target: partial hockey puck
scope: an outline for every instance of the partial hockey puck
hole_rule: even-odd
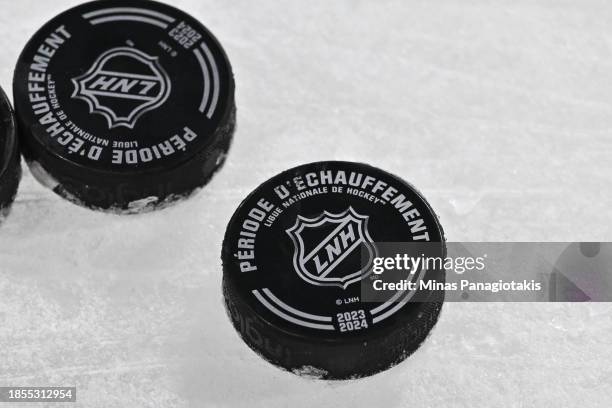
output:
[[[19,181],[21,176],[20,157],[18,151],[18,145],[16,137],[15,119],[13,111],[4,91],[0,88],[0,183],[0,223],[8,212],[17,192]]]
[[[30,39],[18,60],[13,83],[14,97],[23,153],[34,175],[43,183],[65,198],[91,208],[121,212],[138,212],[159,207],[188,195],[205,184],[222,164],[229,147],[235,125],[234,82],[230,64],[222,47],[212,34],[194,18],[171,6],[146,0],[106,0],[85,3],[60,14],[47,23]]]
[[[223,275],[223,291],[228,314],[234,326],[246,344],[268,361],[294,373],[326,379],[358,378],[376,373],[399,363],[419,347],[435,324],[442,307],[444,293],[431,292],[417,302],[407,301],[400,292],[378,302],[367,301],[361,297],[363,285],[372,274],[372,262],[377,253],[377,243],[426,241],[435,247],[442,257],[445,253],[444,235],[436,215],[420,193],[407,183],[393,175],[365,164],[332,161],[307,164],[285,171],[262,184],[243,201],[229,222],[222,249]],[[444,271],[439,269],[435,278],[444,280]]]

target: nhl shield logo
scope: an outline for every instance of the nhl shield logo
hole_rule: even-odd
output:
[[[345,289],[352,283],[360,281],[370,273],[372,264],[377,252],[376,246],[369,234],[367,226],[369,217],[359,214],[350,207],[340,214],[333,214],[326,211],[318,217],[310,219],[298,215],[295,225],[286,231],[293,241],[294,249],[293,265],[298,275],[308,283],[321,286],[338,286]],[[369,255],[367,262],[362,262],[360,250],[363,244]]]
[[[90,113],[102,114],[107,120],[109,129],[121,126],[133,128],[136,122],[141,115],[162,105],[167,99],[170,93],[171,87],[170,79],[156,57],[152,57],[141,51],[130,47],[119,47],[108,50],[99,56],[88,71],[82,75],[72,79],[74,86],[73,98],[80,99],[88,104]]]

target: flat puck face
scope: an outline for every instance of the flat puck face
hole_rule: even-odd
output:
[[[360,341],[382,336],[405,325],[405,315],[419,306],[413,303],[400,304],[396,299],[380,302],[361,302],[361,282],[370,277],[372,262],[377,253],[377,242],[440,242],[440,254],[443,250],[443,233],[435,215],[425,200],[414,188],[395,176],[367,165],[347,162],[319,162],[305,165],[286,171],[267,181],[246,198],[230,221],[223,246],[224,283],[227,295],[243,305],[243,312],[256,316],[275,330],[317,343],[323,340],[333,342]]]
[[[87,168],[99,169],[105,172],[130,172],[171,167],[185,160],[211,142],[210,138],[233,103],[233,83],[231,70],[224,53],[216,39],[197,21],[183,12],[164,4],[148,1],[129,0],[87,3],[66,11],[45,24],[28,43],[19,59],[14,82],[16,108],[22,122],[29,127],[29,134],[41,145],[57,156]]]

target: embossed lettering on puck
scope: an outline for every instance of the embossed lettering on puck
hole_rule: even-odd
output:
[[[361,299],[361,285],[370,277],[373,258],[377,253],[377,242],[430,242],[442,255],[445,251],[443,231],[434,212],[419,192],[398,177],[365,164],[332,161],[307,164],[285,171],[262,184],[243,201],[229,222],[222,249],[224,299],[229,317],[243,340],[265,359],[291,372],[327,379],[346,379],[371,375],[397,364],[417,349],[435,324],[442,306],[443,293],[438,292],[415,302],[403,301],[403,293],[389,294],[389,298],[374,302]]]
[[[0,223],[8,212],[17,192],[19,182],[21,176],[20,157],[18,151],[18,146],[15,129],[15,120],[13,111],[6,95],[2,89],[0,89],[0,188]]]
[[[230,144],[235,124],[234,83],[231,66],[221,45],[201,23],[178,9],[157,2],[141,0],[109,0],[85,3],[62,13],[48,22],[30,39],[18,60],[13,83],[15,105],[23,151],[34,176],[57,193],[79,204],[98,209],[125,212],[135,212],[159,207],[189,194],[205,184],[222,164]]]

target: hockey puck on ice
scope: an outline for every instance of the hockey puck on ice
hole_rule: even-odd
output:
[[[21,174],[20,160],[16,135],[15,120],[13,111],[6,95],[2,89],[0,89],[0,119],[1,123],[0,134],[0,223],[8,212],[16,194]]]
[[[106,0],[86,3],[65,11],[48,22],[30,39],[20,56],[15,71],[13,90],[23,154],[37,179],[65,198],[87,207],[122,212],[134,212],[160,207],[187,195],[205,184],[222,164],[230,144],[235,124],[234,83],[231,66],[219,42],[201,23],[185,13],[168,5],[146,0]]]
[[[443,293],[435,292],[417,302],[402,302],[401,297],[378,302],[361,301],[361,286],[369,275],[372,259],[359,261],[360,255],[375,256],[377,243],[428,241],[445,255],[443,231],[431,207],[411,185],[393,175],[365,164],[331,161],[307,164],[285,171],[262,184],[243,201],[229,222],[222,247],[223,291],[228,316],[245,343],[268,361],[292,372],[327,379],[356,378],[373,374],[397,364],[417,349],[435,324],[442,306]],[[419,232],[408,224],[413,219],[420,223]],[[437,271],[439,280],[444,278],[444,271]]]

